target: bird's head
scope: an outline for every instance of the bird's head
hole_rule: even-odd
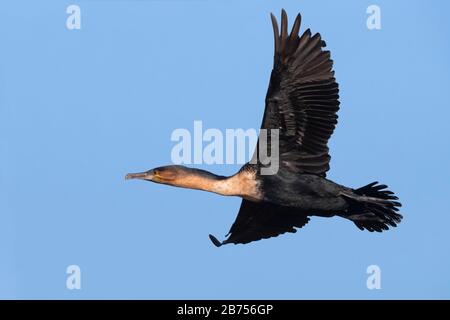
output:
[[[157,183],[170,184],[174,184],[181,179],[182,179],[190,174],[192,169],[183,166],[177,165],[171,165],[159,167],[146,171],[138,173],[131,173],[127,174],[125,178],[126,180],[131,179],[137,179],[151,181]]]

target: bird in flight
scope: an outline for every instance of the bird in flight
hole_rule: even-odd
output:
[[[220,241],[212,235],[208,235],[215,246],[221,246],[225,244],[243,244],[280,235],[287,232],[294,233],[308,223],[311,216],[331,217],[338,216],[352,221],[359,229],[380,232],[396,226],[403,218],[398,212],[401,205],[394,193],[388,190],[386,185],[374,182],[355,189],[338,184],[326,178],[330,159],[328,141],[337,123],[339,104],[339,89],[334,74],[330,52],[324,49],[326,45],[319,33],[312,35],[309,28],[300,35],[301,14],[297,15],[290,33],[288,31],[288,21],[286,12],[282,10],[280,31],[276,18],[271,14],[274,36],[274,62],[268,90],[265,101],[265,108],[261,129],[278,130],[278,171],[273,174],[262,174],[262,169],[268,165],[256,156],[256,160],[245,164],[237,173],[229,177],[215,175],[207,171],[176,165],[163,166],[143,172],[126,174],[126,179],[140,179],[180,187],[207,191],[226,196],[237,196],[243,198],[237,217],[225,239]],[[268,154],[272,151],[271,144],[267,143]],[[261,148],[261,140],[255,149]]]

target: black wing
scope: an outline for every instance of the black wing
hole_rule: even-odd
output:
[[[224,244],[231,243],[237,244],[241,243],[243,244],[258,240],[277,236],[286,232],[295,233],[297,228],[303,227],[309,220],[307,216],[301,213],[295,208],[280,206],[265,202],[254,202],[246,200],[242,200],[241,206],[236,220],[228,233],[229,237],[225,240],[221,242],[211,235],[210,238],[216,246],[220,246]]]
[[[337,121],[336,113],[339,109],[338,85],[335,80],[332,68],[333,62],[330,58],[330,52],[321,49],[326,46],[318,33],[313,36],[308,28],[299,38],[301,15],[297,16],[290,35],[287,30],[287,13],[282,9],[281,30],[281,35],[275,17],[271,15],[274,32],[275,44],[274,64],[266,99],[266,105],[261,129],[279,129],[279,147],[280,165],[285,167],[294,172],[311,173],[324,176],[329,168],[328,140],[333,132]],[[211,240],[218,246],[228,243],[244,243],[277,236],[286,232],[296,232],[296,228],[304,226],[309,220],[307,216],[299,212],[294,208],[278,206],[270,203],[256,203],[243,200],[236,220],[231,228],[228,238],[222,242],[210,235]],[[268,139],[268,154],[273,153]]]
[[[333,62],[330,58],[330,52],[321,49],[326,46],[319,33],[312,36],[308,28],[300,38],[299,31],[301,20],[300,13],[296,18],[291,33],[288,35],[286,11],[282,10],[280,35],[276,18],[271,13],[275,42],[274,64],[267,93],[265,110],[261,129],[279,129],[279,145],[280,165],[285,167],[294,172],[312,173],[324,176],[329,167],[330,158],[328,151],[327,142],[334,130],[338,118],[336,113],[339,109],[338,85],[335,80],[332,68]]]

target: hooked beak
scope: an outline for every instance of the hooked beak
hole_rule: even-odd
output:
[[[146,171],[148,172],[134,173],[130,173],[125,176],[125,180],[133,179],[150,180],[152,179],[154,175],[153,174],[151,171]]]

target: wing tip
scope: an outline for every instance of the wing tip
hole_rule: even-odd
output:
[[[216,238],[216,237],[211,234],[209,234],[209,237],[213,244],[217,247],[220,247],[224,244]]]

